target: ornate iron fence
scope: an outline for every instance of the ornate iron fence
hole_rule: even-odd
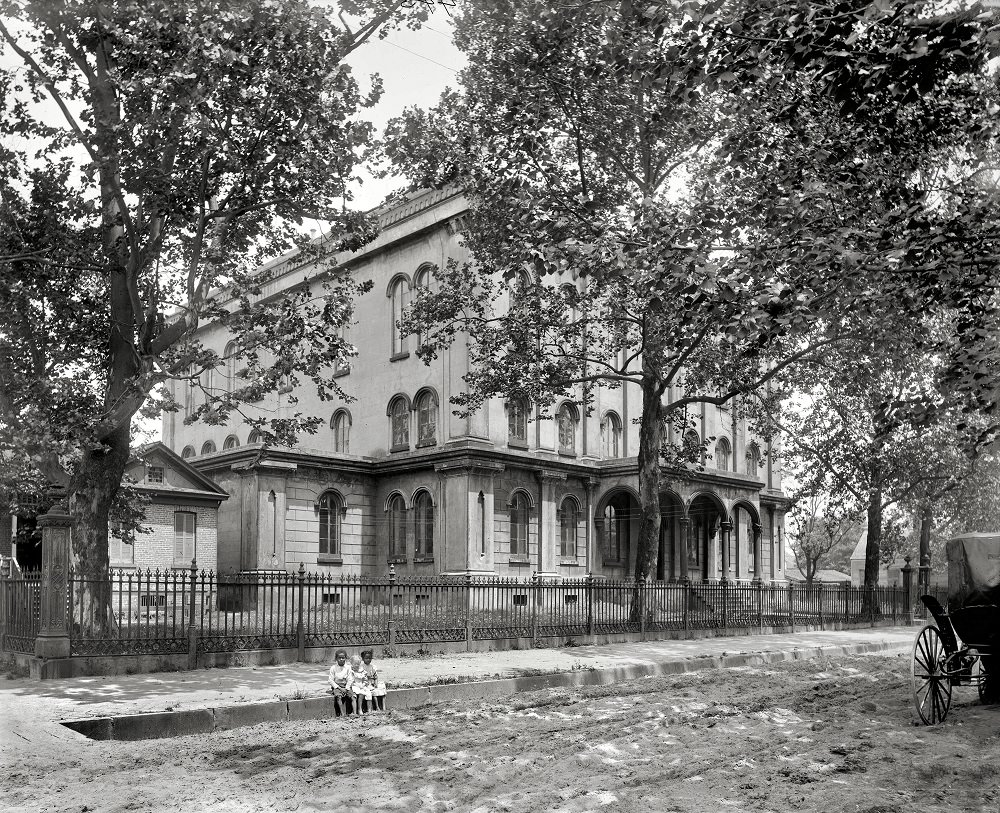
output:
[[[163,571],[111,571],[110,584],[94,585],[78,574],[70,574],[69,589],[71,653],[77,655],[188,653],[192,663],[200,653],[265,649],[298,649],[302,659],[306,647],[417,644],[483,641],[520,638],[539,639],[607,634],[824,625],[834,622],[861,623],[909,618],[910,600],[901,588],[877,588],[871,591],[839,585],[800,586],[754,583],[640,583],[591,577],[559,580],[456,577],[345,577],[284,571],[221,575],[192,568]],[[38,620],[25,608],[39,604],[38,580],[4,590],[5,607],[19,608],[5,628],[4,641],[30,652]],[[110,614],[96,618],[81,611],[74,595],[100,587],[110,591]]]

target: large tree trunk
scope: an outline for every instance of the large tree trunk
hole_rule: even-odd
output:
[[[112,502],[121,484],[129,456],[129,431],[126,427],[111,434],[102,448],[88,452],[70,484],[69,511],[73,519],[72,536],[73,565],[76,578],[73,590],[72,620],[75,632],[87,636],[99,635],[106,631],[111,620],[111,603],[109,571],[108,520]]]
[[[931,562],[930,539],[933,522],[933,510],[929,503],[922,506],[920,518],[918,585],[918,595],[924,595],[929,593],[929,574]]]
[[[874,590],[878,585],[883,507],[882,502],[882,487],[874,487],[869,495],[869,502],[867,510],[867,536],[864,575],[864,594],[862,606],[862,615],[866,618],[872,618],[877,611]]]
[[[659,549],[659,539],[661,518],[659,498],[660,484],[660,462],[662,438],[662,416],[661,389],[652,377],[647,377],[642,384],[643,400],[639,431],[638,468],[640,516],[635,564],[635,577],[637,581],[642,581],[655,571]]]

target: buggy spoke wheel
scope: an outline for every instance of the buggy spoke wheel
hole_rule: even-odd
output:
[[[950,707],[951,697],[951,684],[946,672],[947,655],[938,629],[932,625],[927,625],[919,632],[914,644],[911,675],[914,704],[918,715],[923,722],[930,725],[942,722],[945,718]]]

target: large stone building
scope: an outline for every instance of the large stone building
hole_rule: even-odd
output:
[[[360,251],[337,258],[359,278],[373,281],[374,289],[360,298],[347,338],[360,350],[350,366],[334,373],[355,402],[330,406],[303,385],[293,407],[284,393],[259,405],[277,416],[295,411],[325,416],[327,428],[292,448],[262,448],[242,425],[184,424],[184,411],[164,415],[163,441],[231,495],[219,508],[218,565],[223,572],[298,568],[344,575],[381,575],[391,563],[399,575],[494,574],[506,577],[580,577],[589,573],[620,579],[633,572],[638,522],[636,451],[641,394],[636,386],[597,391],[591,415],[563,403],[547,419],[518,397],[496,398],[470,417],[456,417],[448,399],[460,392],[469,358],[461,340],[428,366],[415,356],[414,337],[401,336],[395,324],[414,287],[434,284],[432,268],[466,256],[459,235],[466,203],[460,193],[428,190],[382,213],[380,237]],[[711,439],[705,470],[664,484],[661,502],[664,517],[657,578],[707,580],[723,577],[726,565],[730,579],[781,579],[784,571],[783,516],[786,506],[779,469],[765,448],[729,410],[705,407],[700,417],[700,436]],[[263,295],[274,296],[304,277],[294,258],[281,259]],[[207,325],[200,334],[205,344],[222,354],[232,339],[219,325]],[[192,409],[192,395],[179,383],[174,399]],[[213,385],[225,385],[237,371],[219,368]]]

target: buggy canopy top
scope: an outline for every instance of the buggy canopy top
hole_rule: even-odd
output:
[[[947,542],[947,551],[949,586],[949,613],[957,633],[969,645],[995,646],[1000,635],[1000,533],[976,533],[953,538]]]

